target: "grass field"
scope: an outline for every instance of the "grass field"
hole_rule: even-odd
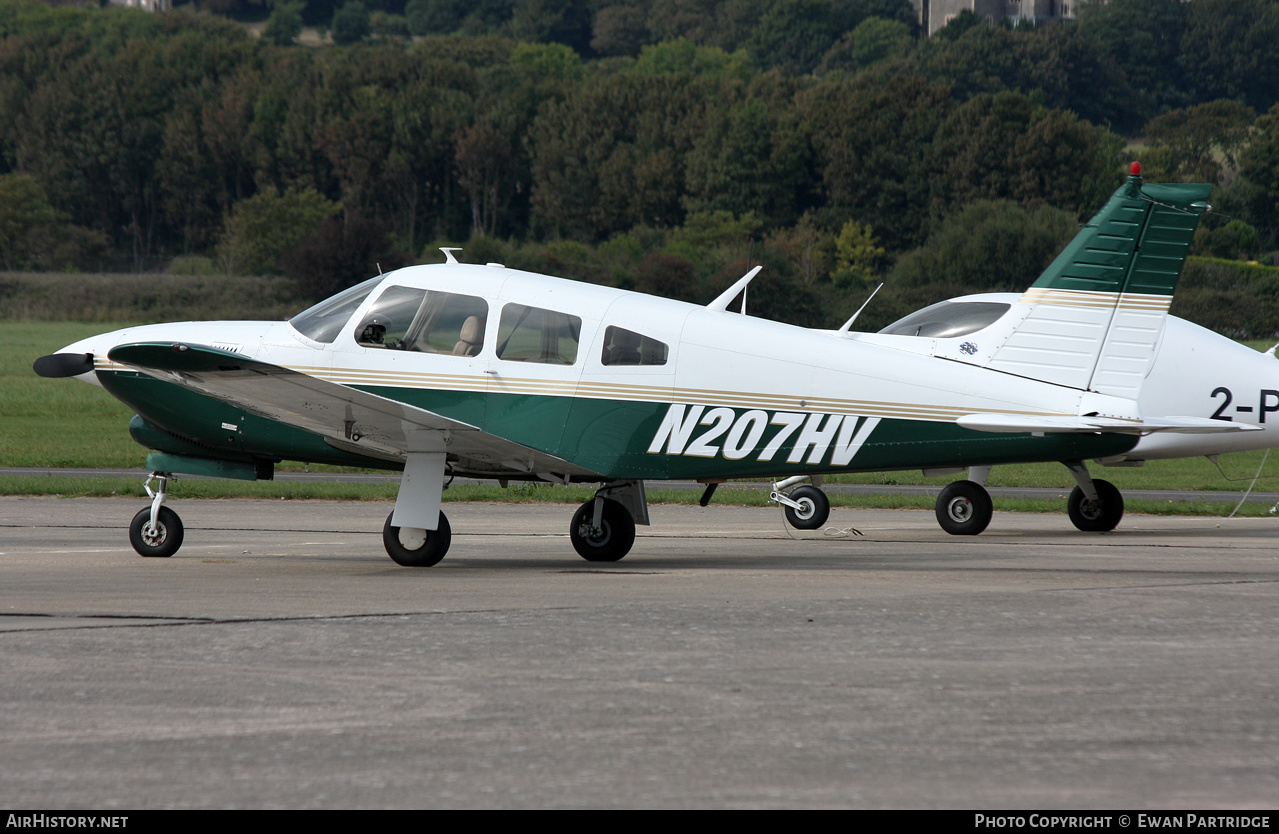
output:
[[[122,324],[57,323],[0,321],[0,438],[0,465],[16,467],[39,466],[62,467],[135,467],[141,465],[146,454],[128,435],[127,426],[133,412],[100,388],[70,379],[44,379],[35,375],[31,365],[37,357],[53,352],[81,338],[126,326]]]
[[[98,388],[73,380],[39,379],[30,368],[34,359],[87,336],[127,325],[0,321],[0,467],[134,468],[144,466],[146,450],[132,441],[126,429],[132,411]],[[1095,477],[1108,479],[1121,489],[1168,489],[1244,491],[1262,463],[1264,452],[1228,454],[1219,459],[1224,474],[1204,458],[1151,462],[1140,468],[1091,467]],[[293,499],[391,500],[397,484],[378,485],[325,483],[208,481],[183,480],[174,495],[189,497],[251,496]],[[138,478],[0,477],[0,494],[144,495]],[[448,500],[582,501],[591,494],[590,488],[516,487],[504,491],[495,487],[456,487],[445,494]],[[1070,490],[1074,481],[1062,465],[1053,463],[1000,466],[992,470],[989,486],[1043,486]],[[957,477],[924,478],[918,470],[840,476],[830,480],[843,483],[944,485]],[[875,499],[859,496],[831,496],[837,506],[932,506],[930,498],[897,496]],[[1279,493],[1279,456],[1268,458],[1254,490]],[[716,502],[763,503],[763,496],[726,487],[717,492]],[[697,494],[651,489],[653,501],[691,502]],[[1222,505],[1176,505],[1176,511],[1223,513]],[[1060,511],[1062,502],[1024,501],[1021,508]],[[1131,511],[1170,511],[1172,507],[1141,507],[1130,501]],[[1012,502],[999,501],[1000,509],[1014,509]],[[310,470],[335,469],[311,465]]]

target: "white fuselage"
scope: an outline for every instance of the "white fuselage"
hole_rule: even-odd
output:
[[[756,409],[776,415],[857,415],[868,418],[946,423],[971,414],[1073,415],[1099,410],[1121,418],[1158,415],[1214,417],[1259,425],[1267,430],[1221,434],[1157,434],[1145,437],[1122,458],[1139,459],[1210,454],[1276,445],[1279,416],[1279,361],[1194,325],[1170,317],[1133,413],[1133,402],[965,362],[962,343],[988,340],[1000,323],[954,340],[816,331],[669,300],[495,267],[450,264],[414,267],[391,273],[354,313],[331,343],[314,342],[285,322],[187,322],[129,328],[84,340],[62,351],[94,353],[98,371],[128,370],[106,359],[109,348],[124,343],[172,341],[207,345],[346,385],[599,400],[701,405],[709,416],[714,409]],[[391,285],[465,294],[486,299],[491,317],[474,356],[404,352],[361,346],[355,333],[364,312]],[[497,312],[509,303],[552,309],[580,319],[579,351],[571,365],[498,359]],[[668,360],[662,365],[607,366],[601,362],[606,329],[616,324],[669,345]],[[992,294],[972,297],[1016,302],[1019,296]],[[720,455],[720,445],[700,449]]]

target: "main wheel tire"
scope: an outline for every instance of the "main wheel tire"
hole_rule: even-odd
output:
[[[583,504],[575,513],[570,524],[570,538],[577,553],[588,562],[615,562],[621,560],[633,546],[636,534],[634,519],[624,505],[610,499],[604,499],[599,530],[592,529],[595,501],[593,499]]]
[[[813,486],[801,486],[789,493],[788,497],[802,506],[798,509],[784,505],[784,513],[787,521],[792,527],[802,530],[811,530],[821,528],[829,518],[830,510],[829,500],[822,490]]]
[[[451,527],[444,513],[440,512],[437,530],[429,531],[418,528],[397,527],[392,525],[393,511],[384,524],[383,536],[384,546],[391,559],[400,565],[410,567],[429,567],[438,564],[445,556],[451,543]]]
[[[1124,504],[1121,492],[1110,482],[1100,479],[1092,481],[1099,497],[1095,502],[1087,499],[1082,489],[1076,485],[1069,498],[1068,505],[1068,513],[1072,522],[1079,530],[1087,532],[1105,532],[1115,529],[1123,517],[1124,511]]]
[[[178,515],[168,507],[160,506],[155,529],[150,529],[151,507],[143,509],[135,515],[129,527],[129,540],[135,551],[144,557],[163,558],[173,555],[181,546],[184,536],[184,528]]]
[[[952,482],[939,493],[935,508],[936,517],[943,530],[952,535],[978,535],[986,529],[993,515],[993,505],[988,492],[981,485],[969,480]]]

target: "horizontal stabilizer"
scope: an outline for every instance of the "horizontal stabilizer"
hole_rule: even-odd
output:
[[[1124,420],[1104,417],[1036,416],[1014,414],[980,413],[962,416],[956,421],[961,427],[977,431],[1001,433],[1113,433],[1146,435],[1155,432],[1190,433],[1215,433],[1260,430],[1258,426],[1194,417],[1165,417],[1146,420]]]

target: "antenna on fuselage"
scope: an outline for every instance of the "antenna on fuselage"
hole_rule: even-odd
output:
[[[443,252],[446,258],[446,264],[459,264],[459,263],[452,253],[455,252],[462,251],[462,247],[440,247],[440,251]]]
[[[713,310],[726,311],[729,304],[739,293],[743,293],[750,282],[762,269],[763,265],[755,267],[707,305],[707,309]]]
[[[875,295],[885,284],[880,283],[873,291],[848,321],[838,330],[838,334],[845,337],[849,332],[851,327],[861,313],[871,301]]]

